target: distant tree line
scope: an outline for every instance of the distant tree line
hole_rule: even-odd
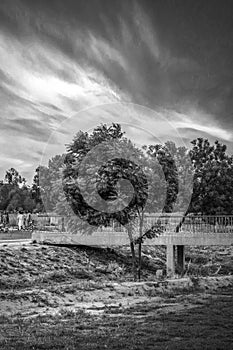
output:
[[[63,155],[58,155],[49,160],[48,167],[44,166],[39,166],[36,168],[34,177],[31,185],[28,184],[26,179],[13,167],[6,171],[4,179],[0,180],[0,211],[15,212],[20,210],[23,211],[37,212],[54,211],[56,203],[56,198],[54,198],[54,193],[51,189],[52,183],[56,179],[59,169],[63,162]]]

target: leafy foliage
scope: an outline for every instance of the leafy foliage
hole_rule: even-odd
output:
[[[26,180],[19,173],[16,169],[12,168],[8,170],[7,169],[5,177],[5,182],[2,181],[0,184],[0,210],[14,211],[20,208],[28,211],[33,210],[35,204],[31,194],[30,187],[26,186]]]
[[[60,177],[60,170],[64,163],[64,155],[57,155],[48,161],[48,166],[40,166],[36,168],[35,174],[33,180],[32,189],[32,195],[36,203],[36,207],[38,211],[43,211],[52,212],[55,208],[58,201],[59,191],[57,191],[57,186],[56,182]]]
[[[226,153],[226,146],[217,141],[212,146],[207,139],[199,138],[193,141],[192,140],[193,147],[190,151],[190,154],[194,168],[194,178],[193,182],[194,186],[191,203],[189,208],[189,212],[198,213],[209,215],[213,215],[232,214],[233,210],[233,158]]]

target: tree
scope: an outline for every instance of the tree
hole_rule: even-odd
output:
[[[21,176],[17,170],[13,168],[10,168],[10,169],[6,171],[5,180],[8,184],[18,186],[20,184],[25,184],[26,182],[25,178]]]
[[[133,264],[134,275],[136,278],[136,263],[135,244],[139,244],[139,267],[138,274],[140,278],[141,260],[141,246],[142,242],[146,237],[150,238],[158,232],[151,230],[147,232],[143,232],[144,215],[146,210],[154,211],[161,207],[162,197],[158,195],[166,184],[161,185],[161,180],[162,174],[158,172],[158,164],[144,152],[133,145],[132,142],[124,137],[119,124],[112,124],[112,126],[101,125],[95,129],[92,134],[84,133],[80,131],[74,138],[72,142],[67,148],[67,154],[65,158],[65,166],[63,172],[63,187],[66,197],[61,195],[57,207],[59,213],[65,213],[69,218],[69,229],[75,232],[78,230],[86,233],[90,233],[100,226],[108,226],[114,221],[119,223],[124,226],[127,230],[130,242]],[[70,211],[69,205],[76,216],[69,215]],[[137,234],[142,238],[138,240]],[[139,222],[139,228],[135,229]],[[151,197],[149,202],[148,197]]]
[[[31,189],[31,191],[32,197],[35,203],[35,208],[33,208],[39,212],[44,210],[44,209],[40,193],[39,178],[40,171],[40,167],[37,167],[35,171],[35,175],[34,175],[32,184]]]
[[[165,144],[168,148],[175,161],[177,168],[182,173],[187,172],[188,177],[191,176],[193,185],[191,189],[193,193],[190,193],[190,189],[186,186],[189,182],[180,184],[179,189],[179,193],[182,192],[180,207],[181,209],[186,208],[186,209],[183,213],[183,217],[179,224],[177,225],[176,230],[178,232],[185,220],[185,217],[189,214],[214,215],[219,215],[232,214],[233,210],[233,158],[226,153],[227,147],[216,140],[212,146],[207,139],[197,138],[191,142],[193,147],[189,152],[184,148],[177,147],[169,141]],[[213,220],[211,222],[216,223]]]
[[[194,179],[193,181],[194,185],[191,203],[188,211],[194,213],[199,213],[203,215],[215,215],[232,214],[233,210],[233,158],[226,153],[227,147],[216,140],[212,146],[207,139],[198,138],[192,141],[193,148],[190,150],[190,154],[194,168]]]
[[[35,174],[33,179],[32,190],[32,196],[36,203],[37,211],[44,211],[51,212],[55,209],[58,199],[59,192],[56,187],[56,182],[60,177],[60,169],[64,163],[64,155],[57,155],[52,158],[48,161],[48,166],[43,166],[41,165],[36,168]]]
[[[32,210],[35,204],[33,200],[31,195],[31,191],[30,187],[26,185],[26,179],[20,175],[18,171],[14,168],[10,168],[10,169],[6,171],[5,182],[2,181],[0,184],[0,210],[14,211],[20,208],[24,210]]]
[[[167,192],[166,201],[164,207],[164,212],[173,212],[173,205],[177,197],[178,191],[178,178],[176,165],[174,159],[174,155],[177,149],[173,150],[172,154],[166,145],[155,144],[157,145],[144,146],[144,149],[146,149],[149,156],[156,159],[161,166],[167,183],[168,184],[167,188]],[[171,143],[167,143],[170,147],[170,149],[175,147],[175,144]]]
[[[12,188],[12,186],[8,184],[2,182],[0,185],[0,210],[5,211],[7,207],[9,202],[9,193]]]
[[[8,196],[8,203],[6,209],[8,211],[14,211],[20,209],[18,208],[22,208],[22,210],[31,211],[34,209],[35,203],[32,198],[30,188],[26,186],[18,187],[19,186],[15,186],[9,191]]]

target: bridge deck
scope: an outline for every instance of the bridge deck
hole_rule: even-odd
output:
[[[69,234],[64,232],[60,232],[34,231],[32,235],[32,240],[39,242],[44,242],[58,244],[84,245],[103,246],[112,246],[129,245],[129,238],[125,232],[120,233],[118,232],[95,232],[91,235]],[[145,240],[144,245],[167,245],[171,244],[176,245],[191,245],[189,246],[198,245],[229,245],[233,244],[233,232],[229,233],[205,233],[181,234],[177,235],[173,234],[164,234],[152,239]]]

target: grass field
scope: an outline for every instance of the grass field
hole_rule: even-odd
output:
[[[212,295],[209,295],[207,301],[201,298],[191,300],[188,296],[180,298],[176,297],[164,299],[164,303],[159,305],[149,300],[144,304],[122,311],[118,310],[107,311],[100,315],[90,315],[81,311],[74,313],[65,310],[56,316],[43,316],[29,319],[18,316],[14,319],[2,318],[0,322],[0,349],[22,349],[26,350],[33,349],[67,349],[89,350],[93,349],[124,350],[204,350],[229,350],[233,348],[233,300],[232,295],[233,289],[223,289]],[[175,307],[178,302],[183,308],[179,309]],[[187,307],[193,303],[192,308]]]

